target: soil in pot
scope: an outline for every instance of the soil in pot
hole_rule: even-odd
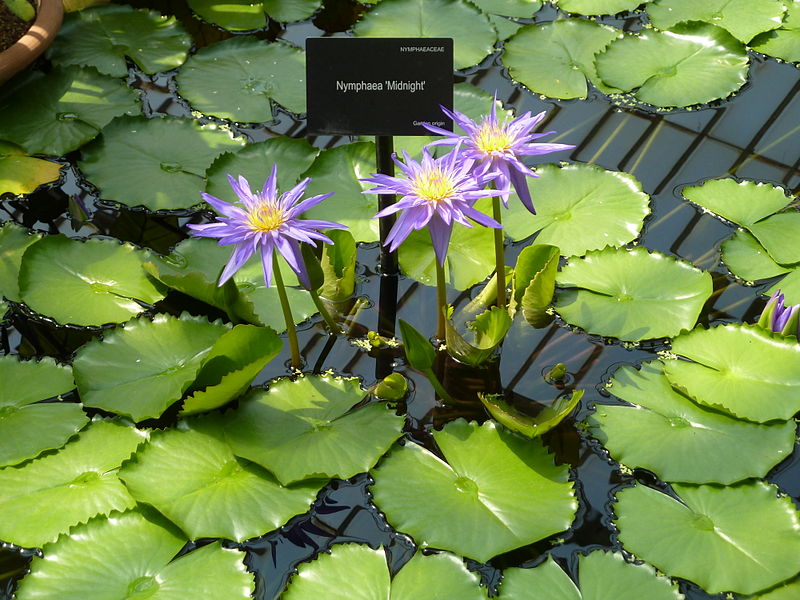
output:
[[[0,2],[0,52],[4,51],[15,43],[31,27],[31,22],[24,21],[11,12],[4,2]]]

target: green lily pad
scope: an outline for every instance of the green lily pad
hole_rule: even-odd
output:
[[[49,56],[56,64],[69,65],[92,66],[102,73],[117,77],[125,77],[128,73],[126,55],[144,72],[151,74],[176,68],[184,62],[192,42],[181,23],[173,17],[162,16],[157,11],[137,10],[127,6],[109,5],[91,8],[71,13],[65,17],[56,42],[50,50]]]
[[[122,81],[102,75],[92,68],[67,67],[54,69],[46,75],[38,71],[34,71],[20,79],[16,79],[13,86],[4,85],[0,98],[0,112],[3,116],[0,126],[0,139],[13,142],[21,147],[29,154],[43,154],[61,156],[75,150],[98,135],[101,129],[117,116],[139,114],[141,110],[135,92]]]
[[[225,427],[226,437],[237,455],[257,463],[268,469],[285,485],[312,477],[347,479],[371,468],[400,435],[404,419],[391,411],[382,403],[374,403],[352,410],[367,394],[360,386],[358,380],[308,375],[295,380],[283,379],[273,383],[267,391],[256,391],[241,403],[237,410],[226,414]]]
[[[0,226],[0,295],[12,301],[20,301],[18,279],[22,257],[27,248],[42,238],[41,234],[31,233],[25,228],[19,226],[12,222],[8,222]]]
[[[285,22],[300,21],[312,16],[321,5],[321,0],[294,0],[290,2],[283,2],[279,0],[266,0],[262,1],[244,0],[188,0],[189,7],[204,20],[231,31],[245,31],[261,29],[267,26],[269,17],[276,21]]]
[[[33,557],[30,573],[20,582],[17,594],[18,600],[29,600],[45,598],[90,598],[94,600],[117,600],[121,598],[149,598],[153,600],[183,600],[187,598],[224,598],[232,600],[243,600],[250,598],[255,586],[252,574],[248,573],[243,562],[245,555],[242,551],[223,547],[217,542],[201,547],[170,562],[186,542],[157,517],[135,510],[103,518],[96,518],[76,528],[44,548],[44,557]]]
[[[270,101],[271,99],[294,113],[306,112],[305,93],[305,55],[302,50],[287,43],[277,41],[269,43],[251,36],[238,36],[203,48],[188,59],[176,78],[179,93],[197,110],[205,114],[235,121],[256,123],[271,121],[274,117]]]
[[[383,0],[371,10],[353,27],[353,33],[358,37],[393,37],[422,38],[437,37],[452,38],[454,42],[454,69],[463,69],[478,64],[488,55],[493,53],[497,35],[487,16],[471,3],[461,0]]]
[[[591,333],[631,341],[673,336],[694,326],[704,304],[712,292],[712,282],[710,274],[667,255],[640,246],[630,249],[608,248],[604,250],[589,252],[583,259],[572,258],[557,276],[557,285],[571,289],[557,290],[555,308],[564,320]]]
[[[461,600],[479,600],[487,598],[485,588],[479,587],[479,577],[466,569],[462,560],[448,553],[430,555],[416,554],[392,577],[388,569],[386,555],[382,548],[374,550],[367,545],[349,543],[333,545],[329,553],[321,553],[314,561],[300,565],[298,574],[291,579],[285,592],[280,596],[286,600],[300,600],[312,598],[325,598],[331,600],[383,598],[390,600],[416,600],[422,598],[457,598]],[[353,581],[358,581],[358,590],[353,589]]]
[[[532,18],[535,13],[539,11],[542,5],[542,0],[476,0],[473,3],[485,13],[521,18]]]
[[[202,202],[201,194],[206,186],[205,172],[221,153],[235,149],[245,144],[242,139],[233,139],[229,132],[218,128],[213,124],[202,126],[195,120],[168,117],[148,118],[118,118],[104,129],[102,137],[83,151],[83,160],[78,163],[85,176],[98,188],[103,199],[131,206],[143,206],[152,210],[174,210],[192,207]]]
[[[800,250],[797,246],[796,241],[800,231],[800,212],[793,210],[788,212],[775,214],[749,226],[749,230],[775,262],[782,264],[800,263]]]
[[[729,484],[751,477],[764,477],[770,469],[792,453],[795,440],[795,423],[791,421],[769,425],[761,425],[739,420],[699,406],[672,388],[659,360],[642,364],[641,370],[626,366],[617,370],[612,380],[611,393],[635,406],[597,404],[595,413],[588,418],[591,433],[603,444],[617,461],[629,467],[641,467],[651,470],[662,480],[695,483],[714,483]]]
[[[714,214],[745,228],[775,213],[788,205],[792,201],[786,194],[783,188],[762,182],[746,181],[737,182],[734,178],[709,180],[700,185],[687,187],[682,190],[682,195],[691,202]]]
[[[738,90],[746,81],[748,69],[748,55],[743,45],[724,29],[700,22],[680,23],[668,31],[653,30],[619,39],[611,43],[596,59],[597,73],[605,84],[633,94],[640,101],[661,107],[689,106],[727,97]]]
[[[573,411],[584,394],[584,390],[574,390],[570,395],[557,398],[550,406],[544,406],[534,417],[524,413],[504,400],[501,396],[479,394],[479,398],[494,419],[511,430],[518,432],[527,437],[532,438],[540,436],[554,428]]]
[[[509,313],[513,316],[520,309],[527,323],[535,327],[543,327],[553,318],[545,311],[552,301],[555,287],[555,282],[560,254],[560,249],[555,246],[544,244],[533,244],[524,248],[519,254],[512,279],[512,293],[509,302]]]
[[[524,26],[506,42],[505,49],[501,59],[513,79],[523,84],[533,92],[556,98],[586,98],[588,92],[587,79],[605,94],[619,91],[604,84],[597,75],[594,63],[594,56],[608,46],[612,41],[621,36],[621,32],[617,29],[582,19],[563,19],[547,23]]]
[[[306,482],[290,487],[281,486],[270,473],[253,463],[237,458],[218,427],[207,420],[184,425],[180,428],[154,432],[150,442],[118,473],[132,494],[138,501],[152,505],[179,527],[191,538],[220,537],[240,542],[276,529],[292,517],[307,510],[321,486],[319,481]]]
[[[19,276],[20,297],[32,310],[52,318],[63,325],[69,323],[86,326],[97,326],[125,321],[142,312],[146,305],[150,305],[165,297],[160,288],[147,277],[141,265],[148,255],[128,244],[121,244],[116,241],[94,238],[81,243],[60,235],[49,235],[27,249],[22,259]]]
[[[507,234],[516,242],[538,232],[535,243],[557,245],[564,256],[583,255],[588,251],[601,249],[607,246],[621,246],[634,240],[640,233],[644,220],[650,212],[648,195],[642,191],[641,183],[633,176],[624,172],[609,171],[593,165],[575,163],[561,167],[549,163],[535,168],[539,178],[528,178],[528,187],[538,214],[531,215],[519,201],[509,202],[510,209],[504,216],[504,226]]]
[[[744,419],[761,423],[777,419],[787,421],[800,410],[800,371],[796,368],[800,357],[800,346],[793,338],[784,338],[758,327],[745,324],[732,324],[706,329],[699,328],[673,340],[672,352],[691,361],[675,360],[665,361],[664,372],[671,383],[699,403]]]
[[[559,8],[566,12],[590,16],[599,15],[613,15],[621,12],[634,10],[642,4],[644,0],[556,0],[556,3]]]
[[[723,262],[734,275],[746,281],[755,281],[789,273],[792,269],[778,264],[772,259],[764,248],[752,234],[743,230],[738,230],[733,236],[721,244],[721,258]]]
[[[522,26],[522,24],[510,18],[495,14],[488,14],[490,22],[491,22],[497,32],[498,41],[505,41],[517,32]]]
[[[434,431],[433,436],[446,462],[420,446],[410,442],[396,449],[371,473],[375,482],[371,489],[375,503],[397,530],[411,535],[420,546],[445,549],[484,562],[496,555],[543,539],[568,528],[578,507],[566,467],[554,465],[552,457],[537,439],[531,440],[512,434],[489,420],[481,426],[460,419],[449,423],[440,431]]]
[[[0,470],[0,510],[4,516],[0,523],[0,539],[24,547],[39,547],[55,539],[74,525],[85,522],[94,516],[134,508],[135,501],[117,476],[118,467],[132,455],[148,435],[120,421],[95,420],[74,439],[57,452],[26,463],[20,467],[7,467]]]
[[[462,336],[449,318],[445,321],[446,333],[446,344],[448,353],[462,363],[478,367],[489,360],[494,354],[495,350],[502,342],[511,325],[512,320],[506,309],[494,306],[483,312],[466,325],[473,335]],[[470,338],[469,342],[466,338]]]
[[[683,600],[684,597],[669,579],[656,573],[651,565],[628,563],[621,553],[597,550],[587,555],[578,554],[580,591],[565,572],[558,566],[550,554],[544,563],[532,569],[514,568],[505,569],[501,589],[501,597],[505,600],[608,600],[612,598],[617,600]]]
[[[796,304],[800,304],[800,269],[796,268],[776,283],[768,290],[764,294],[768,296],[780,289],[785,297],[785,302],[789,305]]]
[[[800,526],[796,509],[788,496],[777,497],[777,488],[764,482],[757,481],[730,487],[708,486],[673,486],[679,500],[639,484],[618,492],[615,510],[617,517],[616,524],[623,547],[671,577],[681,577],[697,583],[708,593],[731,592],[750,594],[774,585],[800,572]]]
[[[762,594],[758,594],[747,599],[749,600],[795,600],[800,594],[800,579],[796,578],[795,579],[779,587]]]
[[[446,282],[455,289],[464,290],[485,279],[495,269],[493,229],[475,223],[472,228],[454,224],[444,267]],[[436,259],[430,235],[426,228],[412,232],[400,246],[398,250],[398,260],[403,274],[431,287],[436,285]],[[481,199],[473,206],[486,214],[491,214],[491,199]]]
[[[42,185],[56,181],[60,178],[63,165],[50,161],[28,156],[19,148],[12,144],[0,142],[0,196],[6,194],[20,195],[32,193]]]
[[[129,322],[124,327],[110,332],[101,340],[94,340],[79,348],[73,363],[75,379],[82,399],[85,405],[128,416],[136,421],[160,416],[170,405],[179,400],[198,374],[213,346],[230,328],[219,321],[210,322],[204,317],[193,317],[185,313],[180,318],[165,314],[158,314],[151,320],[144,318]]]
[[[333,192],[333,196],[304,213],[305,218],[335,221],[346,226],[357,242],[370,242],[379,240],[379,227],[378,220],[373,218],[378,211],[378,205],[375,195],[361,193],[371,188],[371,184],[359,181],[375,172],[375,148],[372,142],[357,142],[321,151],[312,165],[302,176],[313,178],[306,190],[306,197]]]
[[[0,439],[6,440],[0,447],[0,466],[13,465],[37,456],[46,450],[60,448],[89,421],[80,404],[69,402],[39,402],[65,393],[75,388],[70,367],[58,365],[51,358],[45,358],[38,362],[17,360],[14,356],[0,356],[0,380],[4,382],[0,395]]]
[[[781,0],[710,0],[700,3],[689,0],[658,0],[647,3],[646,10],[651,23],[658,29],[669,29],[683,21],[705,21],[725,29],[741,42],[747,43],[758,34],[778,28],[782,21],[786,8]]]
[[[790,2],[786,2],[787,10],[784,20],[780,27],[769,32],[759,35],[751,41],[750,47],[758,52],[791,62],[800,62],[800,0],[794,0]]]

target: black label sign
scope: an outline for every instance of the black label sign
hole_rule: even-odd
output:
[[[453,41],[449,38],[308,38],[306,44],[307,128],[311,135],[431,135],[419,123],[426,122],[452,130],[452,121],[445,117],[439,105],[452,109],[453,95]]]

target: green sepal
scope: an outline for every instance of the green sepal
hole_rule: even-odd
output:
[[[304,243],[300,243],[303,261],[305,265],[309,280],[311,290],[318,290],[324,283],[325,277],[319,258],[315,252],[313,247]]]

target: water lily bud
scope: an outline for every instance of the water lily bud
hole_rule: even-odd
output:
[[[566,373],[566,365],[563,363],[557,363],[545,376],[546,380],[551,381],[559,381],[565,377]]]
[[[379,398],[386,400],[400,400],[408,393],[408,384],[406,379],[401,373],[393,372],[376,385],[374,389],[374,394]]]

